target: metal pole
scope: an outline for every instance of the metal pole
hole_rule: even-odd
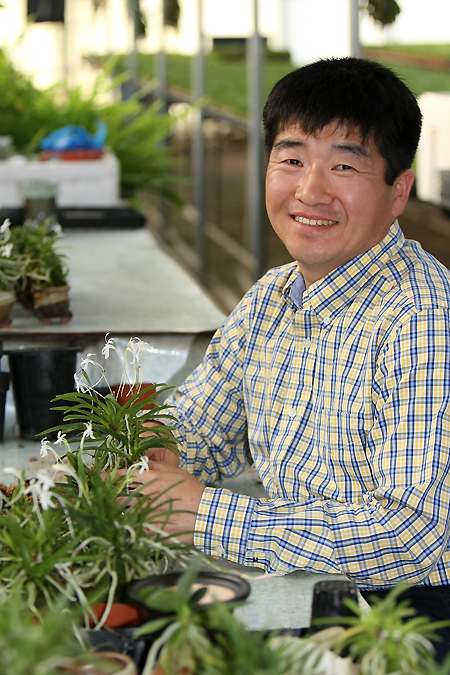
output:
[[[359,37],[359,0],[349,0],[350,6],[350,52],[351,56],[359,58],[361,57],[361,51]]]
[[[192,167],[194,179],[194,202],[196,209],[196,227],[195,236],[199,278],[204,279],[206,271],[206,247],[205,224],[205,154],[203,128],[203,109],[201,108],[195,112],[196,118],[192,136]],[[204,80],[204,51],[203,20],[203,0],[197,0],[197,19],[198,41],[198,50],[192,61],[192,92],[194,102],[199,101],[205,94]]]
[[[162,102],[161,112],[167,112],[168,107],[167,96],[167,57],[165,45],[165,34],[164,11],[164,0],[160,0],[160,32],[159,49],[156,60],[156,73],[158,84],[156,91],[157,98]]]
[[[129,17],[130,17],[132,34],[132,45],[130,50],[126,56],[126,68],[130,73],[131,77],[128,81],[124,83],[122,90],[124,99],[127,99],[134,94],[135,94],[138,88],[138,66],[137,43],[137,33],[136,29],[137,17],[137,0],[127,0]]]
[[[263,274],[263,226],[264,222],[263,209],[263,140],[261,120],[262,112],[262,62],[263,58],[261,37],[259,33],[258,10],[258,0],[253,0],[254,32],[248,42],[247,62],[248,82],[249,133],[248,156],[249,163],[248,176],[248,198],[250,245],[251,251],[254,257],[254,276],[255,280]]]

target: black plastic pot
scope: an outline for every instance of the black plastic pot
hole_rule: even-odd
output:
[[[9,361],[16,412],[22,438],[29,440],[36,440],[36,435],[51,427],[59,425],[63,419],[63,412],[49,409],[54,405],[50,401],[58,395],[74,391],[74,374],[76,370],[76,349],[46,349],[44,350],[24,350],[9,353]],[[56,437],[56,434],[49,434],[49,438]]]
[[[311,619],[312,631],[321,630],[332,625],[337,626],[342,625],[338,619],[355,615],[344,601],[350,599],[357,603],[358,599],[356,586],[353,582],[346,580],[325,580],[314,584],[311,614]],[[324,618],[329,619],[327,623],[314,625],[315,620]],[[335,618],[335,622],[330,620]]]
[[[216,586],[220,586],[230,591],[232,596],[223,602],[233,602],[245,600],[249,596],[251,589],[250,584],[243,578],[233,574],[209,571],[199,571],[194,583],[206,587],[211,585]],[[146,606],[144,598],[146,589],[153,587],[172,587],[177,585],[182,572],[175,572],[148,577],[131,584],[128,590],[128,596],[133,603],[146,609],[149,620],[161,617],[161,613],[153,609]],[[206,608],[208,604],[201,605]]]

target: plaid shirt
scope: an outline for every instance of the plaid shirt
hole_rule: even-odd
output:
[[[381,243],[310,286],[304,293],[300,308],[289,292],[299,273],[295,262],[269,271],[249,292],[215,335],[203,362],[171,398],[180,424],[176,433],[183,453],[183,467],[207,484],[241,473],[251,456],[269,497],[263,500],[234,494],[225,489],[206,487],[199,509],[193,543],[208,554],[220,554],[237,563],[262,567],[269,572],[283,574],[298,569],[347,575],[363,589],[388,587],[402,580],[433,585],[450,583],[449,515],[450,489],[450,272],[413,241],[405,240],[396,221]]]

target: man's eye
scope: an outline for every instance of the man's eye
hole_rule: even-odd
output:
[[[337,166],[338,169],[346,171],[355,169],[351,165],[341,164]]]
[[[287,164],[294,166],[301,166],[301,164],[300,160],[296,159],[289,159],[285,160]]]

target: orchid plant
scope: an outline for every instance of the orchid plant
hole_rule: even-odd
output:
[[[114,468],[126,468],[146,461],[145,452],[151,448],[167,446],[177,449],[171,432],[170,422],[174,420],[167,405],[157,403],[157,396],[169,389],[165,384],[158,384],[144,388],[142,384],[145,364],[141,364],[142,356],[149,345],[138,338],[131,337],[122,355],[116,347],[114,338],[106,337],[106,341],[101,353],[106,361],[112,351],[116,352],[123,364],[122,376],[117,392],[114,392],[106,376],[105,366],[93,359],[94,354],[89,353],[81,360],[80,369],[75,375],[76,391],[57,396],[53,402],[67,401],[69,403],[52,408],[63,412],[63,424],[45,431],[42,435],[52,432],[58,432],[58,438],[67,441],[68,447],[80,438],[83,451],[90,456],[98,470],[110,470]],[[133,384],[133,393],[123,405],[118,400],[124,384]],[[152,434],[143,435],[146,431],[145,424],[151,421],[160,421],[164,424],[152,427]],[[69,451],[66,456],[74,467],[73,456]],[[90,380],[89,372],[94,373],[95,381]],[[48,443],[44,437],[43,448]],[[146,409],[150,402],[153,408]]]
[[[0,530],[0,585],[6,595],[22,594],[25,605],[39,618],[44,608],[55,605],[62,594],[68,602],[77,602],[83,607],[86,626],[97,620],[92,609],[93,600],[105,602],[106,607],[97,627],[101,627],[108,616],[112,603],[120,600],[129,582],[164,570],[169,560],[184,564],[184,558],[192,550],[164,532],[164,521],[173,512],[170,500],[158,499],[158,510],[139,487],[130,488],[136,474],[146,471],[148,467],[145,451],[153,445],[169,442],[169,431],[160,431],[149,438],[140,438],[145,420],[156,417],[167,418],[167,406],[156,406],[152,411],[142,410],[143,402],[134,397],[122,407],[111,392],[101,396],[94,387],[105,380],[103,367],[92,359],[92,354],[82,360],[80,372],[77,376],[78,391],[57,398],[70,400],[71,405],[64,408],[66,421],[62,423],[54,443],[45,438],[41,442],[41,456],[53,456],[54,462],[50,471],[42,469],[28,481],[21,471],[6,469],[18,482],[12,495],[2,497],[2,526]],[[133,337],[126,357],[131,356],[135,368],[140,373],[139,354],[144,344]],[[88,363],[99,371],[99,379],[93,384],[89,383],[85,369]],[[108,339],[104,351],[105,358],[114,347],[114,340]],[[118,468],[127,467],[125,475],[117,475]]]
[[[11,233],[11,242],[17,252],[27,262],[21,282],[21,287],[25,286],[27,281],[37,287],[57,287],[67,285],[68,268],[66,262],[66,257],[59,247],[62,231],[61,226],[50,218],[40,221],[27,220],[20,226],[14,227]]]
[[[28,260],[14,245],[13,239],[11,236],[11,222],[7,218],[0,227],[0,291],[15,291],[16,286],[25,275],[28,265]]]

